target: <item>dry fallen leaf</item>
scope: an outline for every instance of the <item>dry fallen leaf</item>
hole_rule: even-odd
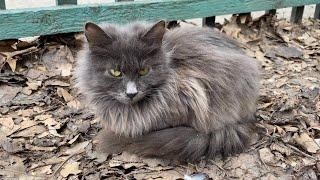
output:
[[[73,64],[68,63],[66,64],[60,64],[58,67],[58,68],[61,72],[61,76],[66,77],[66,76],[70,76],[71,75],[72,65]]]
[[[29,89],[32,90],[38,90],[38,88],[42,85],[42,81],[41,81],[27,80],[29,81],[25,84],[27,84]]]
[[[259,154],[260,158],[264,163],[268,164],[272,164],[276,162],[274,156],[269,148],[263,148],[259,150]]]
[[[303,55],[303,53],[301,51],[294,47],[281,46],[277,46],[277,47],[273,49],[276,54],[277,55],[283,57],[287,59],[294,58],[302,57]]]
[[[66,178],[67,176],[72,174],[76,175],[82,172],[83,171],[79,169],[80,162],[70,162],[72,163],[67,163],[62,169],[60,172],[61,176]]]
[[[0,170],[0,177],[9,177],[4,179],[17,179],[18,176],[20,178],[18,179],[23,179],[23,176],[26,170],[26,166],[25,168],[23,161],[25,160],[25,158],[21,158],[17,156],[13,155],[10,156],[10,159],[2,159],[3,155],[4,154],[0,154],[0,166],[2,167]]]
[[[45,147],[35,146],[28,144],[25,145],[26,149],[33,151],[45,151],[50,152],[56,149],[56,147]]]
[[[306,150],[311,153],[318,153],[316,152],[320,149],[319,147],[311,137],[306,133],[303,133],[294,138],[295,142],[301,146]]]
[[[22,144],[18,142],[11,140],[13,139],[6,138],[4,141],[0,142],[0,147],[4,148],[2,149],[9,153],[15,153],[19,152],[23,150]]]
[[[73,100],[67,103],[67,106],[71,108],[79,110],[80,108],[81,110],[82,105],[79,101],[75,99],[76,100]]]
[[[297,39],[305,44],[305,45],[310,46],[314,45],[315,42],[317,42],[317,39],[311,36],[307,33],[302,34],[304,35],[298,37]]]
[[[183,175],[178,172],[175,170],[166,170],[162,171],[159,171],[151,173],[146,173],[134,174],[134,177],[137,179],[166,179],[170,180],[179,179],[183,179]]]
[[[272,143],[270,147],[271,150],[273,151],[277,151],[281,153],[282,154],[286,154],[284,155],[289,156],[294,152],[289,148],[284,145],[285,144],[280,143]]]
[[[49,118],[52,118],[52,115],[46,114],[41,114],[34,117],[35,122],[36,121],[41,121],[45,120]]]
[[[48,80],[45,82],[45,86],[57,86],[66,87],[70,86],[70,84],[59,80]]]
[[[34,112],[33,109],[23,109],[25,110],[20,110],[18,111],[18,115],[21,115],[23,117],[31,117],[29,116],[33,115]]]
[[[0,84],[0,97],[1,101],[0,102],[0,106],[5,105],[10,103],[22,89],[21,87],[13,87],[6,85],[4,85]]]
[[[9,65],[13,73],[14,72],[15,72],[16,69],[17,59],[11,58],[7,58],[6,61]]]
[[[45,165],[47,166],[37,167],[32,173],[32,174],[40,176],[43,175],[41,176],[45,175],[49,175],[52,174],[52,165]]]
[[[5,62],[5,58],[0,52],[0,70],[2,70],[4,65],[5,65],[6,61]]]
[[[238,37],[240,32],[241,32],[241,29],[237,23],[237,18],[239,17],[235,16],[232,16],[230,22],[228,23],[224,26],[223,25],[222,31],[226,33],[228,35],[234,38],[237,38]]]
[[[12,117],[7,117],[3,118],[0,118],[0,129],[3,125],[5,128],[12,129],[13,129],[14,125],[14,123]]]
[[[63,97],[66,102],[69,102],[73,100],[74,98],[71,94],[67,93],[69,92],[64,89],[59,87],[58,89],[57,87],[57,93],[59,97]]]
[[[300,128],[289,125],[285,125],[287,126],[282,126],[286,132],[297,132],[299,129]]]
[[[38,134],[40,134],[46,131],[46,128],[44,126],[38,125],[36,126],[32,126],[24,129],[18,132],[11,135],[10,137],[27,137],[31,138]]]
[[[72,155],[77,153],[81,153],[85,151],[85,148],[89,145],[90,141],[85,141],[77,144],[71,148],[67,149],[64,153],[66,155]]]

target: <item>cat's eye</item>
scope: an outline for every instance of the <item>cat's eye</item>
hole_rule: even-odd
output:
[[[121,71],[113,69],[112,70],[111,68],[110,73],[113,77],[121,77],[122,74]]]
[[[142,76],[144,76],[148,74],[150,69],[147,67],[140,69],[139,74]]]

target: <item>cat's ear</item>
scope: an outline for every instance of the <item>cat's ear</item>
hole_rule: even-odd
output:
[[[85,29],[84,32],[86,37],[89,44],[90,45],[98,44],[103,42],[104,43],[110,43],[112,42],[112,38],[107,34],[97,25],[93,23],[89,22],[88,21],[85,25]]]
[[[161,44],[162,42],[163,37],[166,31],[165,21],[164,20],[160,20],[155,24],[144,34],[143,39],[147,40],[147,41],[152,43]]]

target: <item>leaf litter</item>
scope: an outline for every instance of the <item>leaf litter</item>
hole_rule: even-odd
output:
[[[13,40],[0,42],[0,152],[0,179],[110,179],[247,179],[317,179],[320,175],[320,100],[320,20],[304,19],[301,25],[292,24],[285,20],[279,20],[272,16],[265,15],[253,20],[249,14],[233,15],[230,20],[221,25],[217,26],[219,30],[243,43],[243,47],[247,54],[257,59],[261,63],[262,74],[260,96],[256,116],[260,120],[257,124],[261,130],[258,137],[253,140],[251,148],[244,153],[224,159],[203,160],[196,164],[179,165],[175,162],[153,159],[143,159],[125,152],[108,156],[97,152],[95,147],[98,141],[94,138],[102,127],[99,119],[94,116],[90,108],[86,108],[83,96],[75,89],[72,74],[75,63],[74,57],[81,44],[82,34],[68,34],[38,37],[28,40]]]

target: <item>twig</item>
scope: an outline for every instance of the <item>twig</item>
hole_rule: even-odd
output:
[[[33,46],[34,47],[32,47],[18,51],[10,52],[12,53],[7,54],[7,57],[5,58],[10,59],[15,56],[26,53],[31,52],[38,50],[38,48]]]
[[[212,160],[209,161],[214,165],[217,166],[219,170],[220,170],[224,173],[227,171],[222,167],[216,163]]]
[[[197,24],[193,22],[190,22],[185,20],[181,20],[182,22],[196,26],[197,26]]]
[[[53,165],[61,163],[63,161],[59,162],[55,162],[43,164],[37,166],[29,169],[28,172],[32,171],[36,169],[50,165]]]
[[[286,144],[288,147],[297,152],[301,154],[314,160],[318,161],[318,158],[312,156],[306,153],[291,145],[290,144]]]
[[[9,134],[8,133],[7,137],[10,137],[17,133],[18,133],[26,129],[36,126],[40,124],[40,122],[37,123],[33,125],[22,128],[20,127]]]
[[[226,170],[222,167],[216,163],[212,160],[210,160],[211,163],[217,167],[218,167],[218,168],[223,175],[223,177],[229,177],[228,172],[227,174],[227,170]]]
[[[57,169],[51,176],[51,177],[53,180],[60,171],[65,164],[73,157],[79,153],[77,152],[73,154],[68,157]]]

